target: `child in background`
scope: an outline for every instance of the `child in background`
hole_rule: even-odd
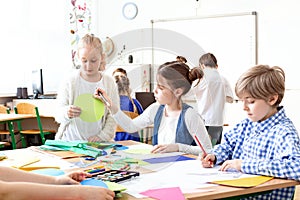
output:
[[[90,175],[84,172],[72,172],[68,174],[60,176],[49,176],[31,173],[20,170],[13,168],[2,166],[0,166],[0,200],[23,200],[31,199],[29,200],[41,199],[46,200],[61,199],[78,200],[76,199],[89,200],[103,200],[114,199],[114,192],[104,188],[92,186],[87,186],[79,185],[79,182],[83,180]]]
[[[217,164],[221,164],[220,170],[225,171],[230,169],[234,169],[244,173],[271,176],[296,180],[300,182],[300,143],[298,134],[292,122],[286,115],[283,106],[279,106],[283,98],[285,90],[285,73],[279,66],[271,67],[264,65],[259,65],[248,69],[238,80],[235,87],[235,93],[243,103],[243,110],[247,112],[248,117],[228,132],[224,134],[224,140],[220,145],[216,145],[212,153],[202,158],[202,163],[203,167],[211,167],[211,163]],[[278,189],[266,194],[254,198],[256,199],[292,199],[295,187]]]
[[[200,115],[190,106],[182,102],[181,97],[189,91],[194,80],[198,79],[198,83],[203,75],[203,71],[198,67],[191,69],[185,64],[181,62],[174,61],[172,62],[168,62],[160,66],[157,73],[157,83],[154,92],[157,102],[152,104],[144,110],[142,114],[133,119],[130,118],[119,109],[118,106],[112,103],[108,106],[112,113],[114,118],[121,127],[128,132],[134,132],[142,129],[150,125],[154,124],[153,137],[152,144],[155,145],[151,153],[179,152],[177,151],[198,155],[201,151],[194,141],[193,135],[196,134],[207,152],[211,151],[212,145]],[[93,95],[99,99],[98,91],[103,92],[104,96],[110,101],[104,90],[98,88]]]
[[[74,105],[75,100],[81,95],[87,94],[91,94],[91,99],[95,89],[99,87],[104,89],[108,92],[116,106],[119,107],[119,97],[115,81],[109,76],[100,71],[99,70],[104,58],[102,44],[99,38],[98,38],[93,35],[87,34],[79,41],[78,48],[78,55],[81,62],[81,66],[80,70],[67,79],[66,83],[63,84],[60,89],[57,96],[57,100],[59,108],[55,119],[60,125],[59,129],[55,137],[57,139],[68,141],[81,140],[86,140],[91,142],[104,141],[109,141],[114,138],[115,134],[116,123],[107,109],[105,109],[105,113],[101,119],[95,122],[88,122],[84,121],[79,117],[82,111],[80,107]]]
[[[143,111],[143,109],[141,105],[138,100],[135,99],[130,96],[131,91],[130,86],[130,82],[127,76],[126,70],[122,69],[123,68],[119,68],[113,72],[113,75],[115,79],[116,83],[118,87],[118,91],[120,96],[120,109],[126,114],[132,118],[134,118],[141,114]],[[140,137],[138,132],[130,133],[128,133],[118,126],[116,130],[115,141],[128,140],[140,141]]]
[[[194,94],[197,102],[197,109],[200,114],[204,120],[207,131],[211,138],[213,145],[221,143],[224,120],[225,103],[233,103],[233,92],[231,87],[228,81],[225,77],[221,75],[218,69],[219,68],[216,57],[211,53],[206,53],[201,56],[199,60],[199,66],[201,66],[204,72],[204,76],[200,84],[191,90]]]

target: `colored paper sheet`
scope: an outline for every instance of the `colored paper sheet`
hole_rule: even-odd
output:
[[[17,168],[21,168],[27,165],[38,162],[39,160],[40,162],[40,159],[34,156],[26,155],[24,155],[21,157],[16,158],[12,166],[13,167]]]
[[[248,177],[236,179],[226,180],[214,181],[210,182],[212,183],[229,186],[240,187],[253,187],[264,183],[272,179],[273,179],[273,177],[263,176],[256,176],[254,177]]]
[[[139,159],[130,158],[127,158],[119,160],[122,161],[126,163],[133,164],[138,164],[139,166],[148,165],[149,163]]]
[[[126,153],[137,154],[145,155],[146,154],[151,154],[151,149],[128,149],[123,151]]]
[[[29,164],[18,168],[22,170],[29,171],[43,169],[53,168],[54,169],[60,169],[60,166],[54,163],[54,164],[42,162],[37,162],[30,164]]]
[[[161,200],[185,200],[185,198],[180,188],[178,187],[173,187],[171,188],[166,188],[154,189],[148,190],[144,192],[141,192],[140,194],[153,198]]]
[[[86,179],[80,182],[81,186],[82,185],[97,186],[105,188],[109,188],[108,187],[103,181],[91,178],[90,179]]]
[[[107,188],[115,192],[121,192],[126,190],[127,188],[120,184],[114,182],[110,182],[106,181],[104,183],[109,187]]]
[[[174,156],[161,157],[146,159],[142,160],[151,164],[159,163],[174,162],[181,161],[190,160],[194,160],[194,158],[192,158],[180,155],[178,155]]]
[[[32,173],[44,175],[57,176],[59,176],[65,174],[63,170],[52,168],[49,168],[45,169],[40,169],[31,171]]]
[[[126,150],[129,148],[127,146],[119,145],[115,145],[114,148],[116,150]]]
[[[89,94],[85,93],[87,94],[82,94],[77,97],[74,102],[74,106],[75,105],[81,108],[81,110],[80,119],[81,119],[86,122],[96,122],[101,119],[104,114],[105,110],[105,107],[103,103],[99,100],[94,98],[92,94]]]

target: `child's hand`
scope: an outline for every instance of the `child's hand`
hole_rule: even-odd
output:
[[[67,174],[66,175],[72,179],[76,181],[80,182],[86,179],[86,177],[91,177],[92,175],[83,171],[75,171],[71,172]]]
[[[220,171],[228,171],[230,169],[235,169],[239,171],[241,171],[241,167],[242,161],[241,159],[235,159],[233,160],[228,160],[223,163],[220,168]]]
[[[118,111],[118,107],[114,106],[112,103],[111,99],[109,98],[104,90],[100,88],[97,88],[94,93],[94,98],[101,100],[104,104],[112,113],[113,114],[114,114]]]
[[[80,184],[78,183],[82,181],[87,177],[91,177],[91,174],[85,173],[87,172],[79,171],[75,171],[64,175],[56,177],[56,184],[63,185],[71,185]]]
[[[158,145],[154,146],[154,147],[151,152],[152,153],[161,153],[174,152],[178,152],[179,150],[179,148],[177,144],[166,144],[162,145]]]
[[[76,189],[78,189],[77,192],[79,193],[80,199],[89,200],[113,200],[115,196],[115,193],[112,191],[108,189],[95,186],[81,186]]]
[[[111,102],[110,98],[109,98],[104,90],[100,88],[97,88],[94,93],[94,97],[102,101],[107,107],[111,107]]]
[[[88,142],[101,142],[101,138],[100,138],[96,135],[94,136],[92,136],[88,138]]]
[[[79,117],[81,113],[81,108],[77,106],[71,105],[70,105],[68,109],[67,114],[70,119],[72,118]]]
[[[206,154],[208,155],[203,155],[201,158],[201,162],[203,167],[208,168],[210,168],[214,166],[213,162],[214,163],[216,158],[214,154]]]

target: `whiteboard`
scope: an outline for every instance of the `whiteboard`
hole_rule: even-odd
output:
[[[220,73],[228,79],[233,89],[236,81],[241,74],[250,67],[254,66],[257,62],[257,39],[256,32],[257,28],[256,17],[256,12],[229,14],[211,16],[206,16],[190,18],[164,19],[152,20],[153,37],[153,49],[157,49],[156,47],[161,43],[169,43],[171,49],[166,49],[164,50],[176,55],[180,55],[186,57],[188,61],[188,66],[193,67],[198,66],[198,61],[202,54],[209,52],[214,54],[217,59]],[[154,64],[160,63],[163,58],[158,54],[154,52],[153,55],[153,60]]]

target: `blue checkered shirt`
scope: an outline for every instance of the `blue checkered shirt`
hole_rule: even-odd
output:
[[[274,115],[264,121],[254,122],[248,119],[243,120],[242,122],[238,124],[231,130],[224,134],[223,142],[219,145],[216,145],[213,151],[217,159],[217,164],[222,164],[224,161],[234,159],[242,159],[241,171],[244,173],[271,176],[279,178],[292,179],[300,182],[300,143],[299,136],[291,120],[286,115],[283,107],[278,107],[278,112]],[[295,187],[291,187],[274,190],[267,194],[254,197],[252,199],[292,199],[294,193]]]

